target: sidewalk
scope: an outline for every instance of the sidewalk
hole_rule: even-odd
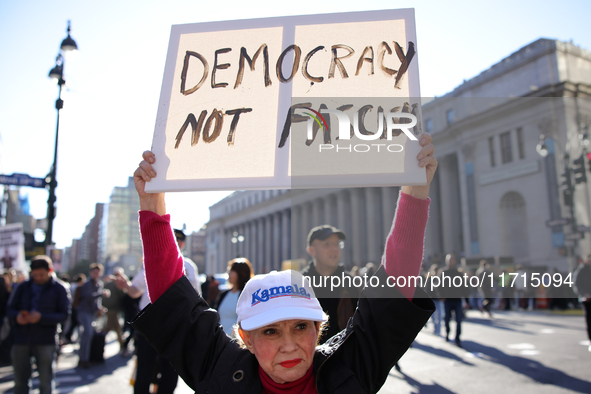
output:
[[[133,387],[129,384],[135,362],[135,357],[125,358],[119,355],[119,346],[114,332],[110,332],[107,336],[107,342],[105,348],[105,363],[93,365],[90,369],[76,368],[78,361],[77,351],[78,344],[63,345],[61,354],[58,359],[56,374],[56,394],[74,393],[101,394],[105,393],[107,389],[118,394],[133,393]],[[0,367],[0,393],[12,394],[14,385],[13,366]],[[193,392],[180,378],[174,394],[188,394]],[[34,371],[33,378],[33,389],[30,394],[38,394],[38,374]]]

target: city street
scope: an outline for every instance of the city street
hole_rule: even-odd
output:
[[[75,352],[77,345],[67,345],[62,348],[62,354],[59,358],[56,377],[56,394],[75,393],[103,394],[108,391],[120,394],[133,393],[133,389],[130,382],[136,358],[125,358],[118,355],[119,346],[114,332],[110,332],[107,338],[108,343],[105,348],[105,363],[95,365],[88,369],[79,369],[75,368],[78,363],[78,358]],[[12,367],[1,367],[0,372],[0,393],[12,394],[13,382]],[[175,394],[188,394],[193,392],[180,378]],[[33,379],[34,389],[30,394],[39,394],[38,381]]]
[[[460,349],[452,342],[455,324],[452,322],[452,333],[449,344],[443,339],[433,335],[431,322],[419,335],[413,346],[399,363],[402,373],[393,370],[380,394],[399,393],[443,394],[448,393],[534,393],[538,394],[577,393],[591,393],[591,353],[587,350],[589,343],[585,329],[584,317],[546,312],[506,312],[494,311],[494,318],[490,319],[477,311],[468,311],[468,319],[462,326],[462,340],[464,349]]]
[[[587,350],[589,343],[586,336],[583,318],[579,311],[564,313],[538,312],[495,312],[493,320],[475,311],[469,311],[463,329],[462,337],[464,350],[433,335],[431,323],[420,333],[413,346],[400,362],[401,374],[393,369],[380,394],[397,393],[533,393],[591,393],[591,353]],[[57,393],[78,393],[103,394],[106,390],[124,394],[133,392],[129,383],[135,360],[123,358],[117,354],[119,349],[115,336],[111,332],[106,349],[106,363],[86,370],[75,369],[77,358],[72,345],[65,346],[59,360],[57,378]],[[0,368],[0,393],[12,393],[12,367]],[[180,380],[175,394],[184,394],[193,392]]]

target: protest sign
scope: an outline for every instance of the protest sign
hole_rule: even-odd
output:
[[[420,149],[421,115],[414,9],[302,16],[176,25],[172,29],[152,147],[157,159],[155,169],[159,175],[146,186],[147,191],[226,190],[288,188],[376,186],[426,183],[425,170],[418,167],[416,157]]]
[[[24,271],[25,267],[24,246],[24,242],[23,227],[22,223],[15,223],[0,227],[0,271],[5,272],[12,269]]]

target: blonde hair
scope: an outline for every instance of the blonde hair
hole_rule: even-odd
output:
[[[239,348],[242,349],[249,350],[245,344],[241,336],[239,331],[248,332],[241,328],[240,324],[238,323],[233,325],[232,334],[232,341],[238,344]],[[328,316],[326,321],[320,322],[314,321],[315,324],[320,323],[317,325],[318,331],[317,339],[316,344],[318,347],[320,339],[328,328]]]

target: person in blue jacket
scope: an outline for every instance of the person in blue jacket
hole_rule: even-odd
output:
[[[9,316],[13,323],[14,339],[11,355],[14,369],[14,394],[28,393],[31,388],[32,362],[31,358],[35,357],[40,383],[39,390],[40,394],[52,394],[55,383],[54,378],[54,367],[58,343],[58,325],[65,322],[70,312],[70,296],[67,290],[54,276],[51,259],[47,256],[35,256],[31,262],[31,270],[30,279],[17,287],[9,302],[8,309]]]

